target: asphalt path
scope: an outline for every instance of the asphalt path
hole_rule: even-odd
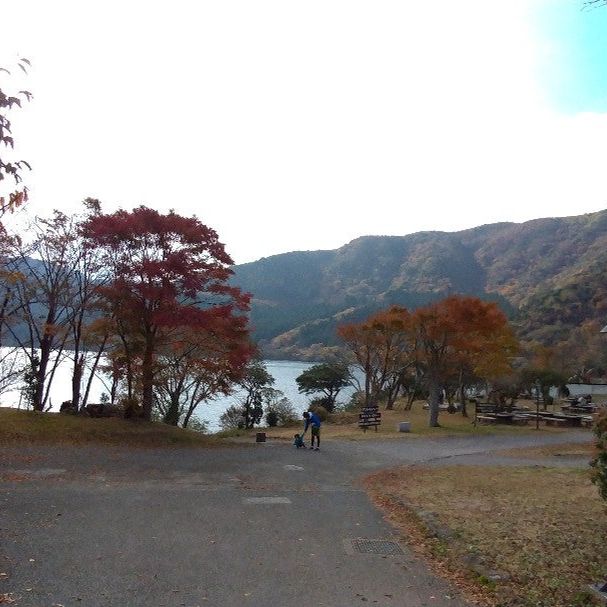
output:
[[[573,431],[566,434],[550,434],[423,439],[415,438],[354,441],[324,441],[320,452],[297,450],[285,442],[240,445],[217,449],[145,449],[98,447],[35,446],[19,448],[0,448],[0,596],[7,593],[16,607],[245,606],[255,607],[300,605],[337,607],[357,605],[463,607],[468,604],[447,583],[437,578],[407,547],[406,538],[399,538],[369,501],[358,480],[368,472],[396,465],[419,465],[519,463],[542,464],[541,460],[512,459],[498,454],[503,449],[551,443],[591,441],[591,432]],[[564,465],[584,465],[578,460],[559,460]]]

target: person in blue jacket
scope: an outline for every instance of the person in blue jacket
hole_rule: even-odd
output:
[[[319,416],[314,412],[309,412],[307,411],[303,413],[304,420],[305,419],[303,436],[304,434],[304,437],[308,427],[311,427],[311,444],[310,449],[319,450],[320,442],[320,432],[321,420]],[[316,438],[316,448],[314,446]]]

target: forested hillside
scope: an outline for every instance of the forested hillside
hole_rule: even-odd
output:
[[[371,312],[395,303],[414,308],[449,294],[475,295],[487,300],[497,301],[515,324],[522,339],[552,344],[568,339],[572,330],[589,320],[607,321],[607,287],[603,274],[607,257],[607,210],[575,217],[538,219],[520,224],[498,223],[453,233],[424,232],[403,236],[363,236],[336,250],[285,253],[235,267],[235,284],[253,294],[252,323],[255,336],[267,356],[319,358],[324,348],[338,344],[334,329],[340,322],[363,319]]]

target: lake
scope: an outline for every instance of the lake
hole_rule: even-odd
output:
[[[274,378],[275,382],[273,388],[283,392],[300,416],[307,409],[310,397],[299,393],[295,379],[305,370],[319,363],[315,362],[287,361],[274,361],[266,360],[264,363],[268,371]],[[222,397],[210,402],[199,405],[196,414],[198,418],[207,422],[211,432],[219,431],[219,417],[229,406],[238,404],[239,395],[236,393],[227,397]],[[354,389],[348,386],[341,391],[338,397],[338,403],[344,403],[349,401]]]
[[[274,388],[283,392],[298,413],[303,413],[307,408],[310,396],[299,394],[295,379],[305,370],[318,363],[294,361],[272,361],[266,360],[265,364],[269,373],[275,378]],[[214,432],[220,430],[219,417],[230,406],[238,403],[239,394],[235,393],[227,397],[223,396],[205,403],[201,403],[196,410],[196,417],[207,422],[209,431]],[[57,411],[63,401],[70,399],[71,393],[71,367],[70,362],[66,360],[59,365],[51,388],[50,396],[51,410]],[[0,396],[2,406],[18,407],[21,402],[21,390],[17,388],[5,392]],[[97,376],[93,382],[89,402],[98,402],[102,393],[109,391],[104,379]],[[348,402],[354,388],[348,387],[339,394],[338,402]]]

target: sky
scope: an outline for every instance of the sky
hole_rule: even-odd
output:
[[[0,73],[0,88],[27,88],[35,95],[32,102],[11,114],[18,155],[30,161],[28,213],[44,214],[55,208],[76,213],[87,195],[101,199],[107,212],[142,205],[194,215],[216,230],[236,264],[294,250],[335,249],[362,235],[402,235],[424,230],[456,231],[488,223],[580,214],[607,208],[607,6],[585,11],[583,0],[307,0],[75,1],[21,0],[4,4],[1,9],[0,66],[13,67],[13,77]],[[18,56],[33,62],[27,78],[14,69]]]

